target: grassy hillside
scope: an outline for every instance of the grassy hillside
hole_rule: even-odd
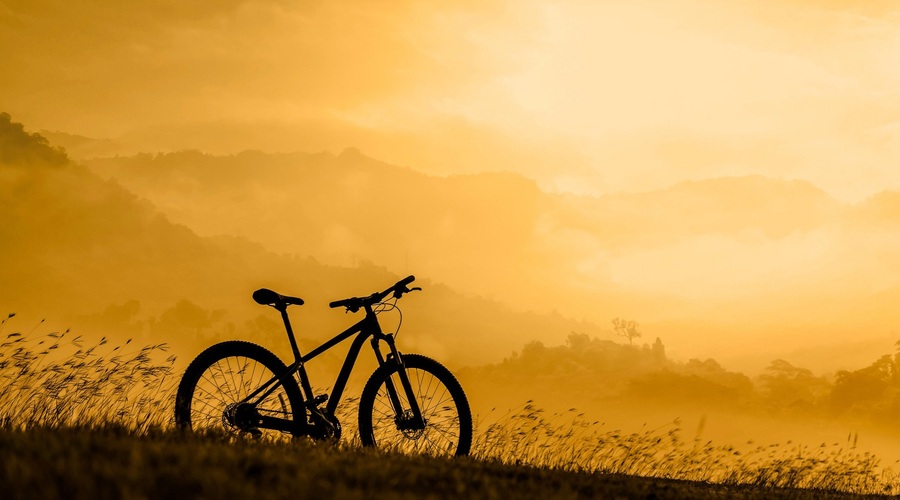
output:
[[[242,493],[272,482],[273,494],[282,494],[295,477],[309,477],[330,496],[345,496],[384,482],[390,495],[421,494],[427,484],[441,487],[434,495],[494,494],[510,491],[558,492],[563,494],[645,496],[654,492],[665,497],[719,495],[728,492],[769,495],[780,492],[771,488],[805,488],[798,495],[808,494],[808,490],[871,493],[898,491],[898,477],[873,454],[855,451],[855,443],[814,446],[787,443],[744,447],[716,444],[699,436],[685,437],[678,421],[656,428],[620,431],[573,411],[551,414],[529,404],[498,417],[490,415],[478,418],[470,460],[447,462],[395,456],[380,457],[358,450],[355,403],[345,400],[336,413],[344,427],[344,439],[339,446],[284,448],[218,435],[182,436],[172,431],[173,391],[181,373],[172,369],[173,359],[163,346],[114,345],[103,339],[94,344],[66,332],[34,337],[16,332],[4,335],[0,348],[0,435],[5,462],[0,482],[53,498],[65,490],[85,496],[136,496],[168,493],[163,488],[179,488],[196,495],[209,496],[225,492]],[[285,464],[276,465],[282,452],[291,456]],[[333,471],[346,464],[350,472]],[[689,481],[694,483],[672,483],[662,479]],[[398,480],[383,476],[399,473]]]
[[[248,441],[231,442],[220,436],[198,436],[156,431],[141,435],[119,428],[93,429],[54,429],[38,428],[25,431],[0,428],[0,449],[4,450],[4,467],[0,467],[0,479],[6,499],[45,498],[93,499],[100,498],[425,498],[648,498],[683,499],[729,498],[803,499],[860,498],[851,494],[765,487],[722,485],[608,474],[568,471],[469,459],[444,460],[377,453],[371,450],[315,444],[304,441],[283,445]]]

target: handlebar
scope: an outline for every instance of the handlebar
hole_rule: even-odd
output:
[[[418,286],[410,289],[406,286],[415,280],[415,276],[411,275],[396,283],[382,292],[376,292],[366,297],[353,297],[332,302],[328,305],[332,308],[344,307],[352,312],[356,312],[362,308],[368,307],[380,302],[390,294],[393,293],[394,298],[400,298],[404,294],[416,290],[422,290]]]

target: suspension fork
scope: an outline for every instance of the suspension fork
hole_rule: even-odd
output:
[[[386,335],[374,336],[371,341],[374,350],[380,366],[382,366],[388,363],[396,363],[398,367],[398,373],[401,383],[402,388],[406,395],[413,417],[412,422],[417,429],[425,427],[425,421],[409,379],[402,357],[396,348],[392,333]],[[388,395],[395,412],[395,416],[398,420],[404,416],[404,410],[397,389],[391,377],[388,377],[385,382]],[[387,360],[384,359],[378,344],[379,340],[384,340],[388,345],[391,351],[388,356]]]

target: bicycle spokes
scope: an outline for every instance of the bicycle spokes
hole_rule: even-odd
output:
[[[451,394],[443,383],[433,374],[418,368],[406,368],[411,388],[421,413],[421,419],[417,418],[412,409],[407,393],[403,389],[399,374],[395,372],[382,386],[375,397],[372,419],[372,431],[376,443],[390,447],[403,452],[443,455],[454,454],[459,442],[459,411]],[[395,408],[391,401],[388,380],[395,389],[401,408]]]
[[[293,413],[289,407],[283,388],[279,386],[259,401],[244,401],[247,396],[264,384],[274,376],[273,372],[260,361],[247,356],[227,356],[214,361],[201,373],[194,390],[190,408],[192,426],[195,430],[206,429],[224,429],[229,432],[261,435],[263,430],[258,424],[262,418],[267,417],[282,419],[293,419]]]

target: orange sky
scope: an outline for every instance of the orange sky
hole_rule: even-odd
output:
[[[883,189],[900,187],[900,172],[890,159],[897,157],[896,118],[900,102],[900,16],[893,2],[765,1],[723,3],[705,0],[665,2],[447,2],[424,5],[414,2],[178,2],[164,7],[155,2],[118,3],[5,1],[0,4],[0,53],[4,75],[0,82],[0,106],[31,127],[130,141],[133,149],[276,150],[322,150],[356,146],[377,158],[435,172],[515,170],[540,179],[545,187],[593,193],[666,187],[680,180],[752,173],[809,180],[841,199],[855,202]]]

